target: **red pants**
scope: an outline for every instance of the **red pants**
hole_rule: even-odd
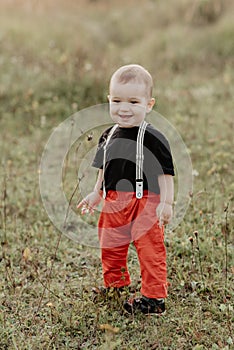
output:
[[[151,298],[165,298],[167,295],[166,251],[164,243],[164,229],[159,227],[156,215],[156,208],[161,197],[151,192],[144,192],[143,199],[137,199],[134,192],[122,192],[108,191],[99,220],[98,228],[100,244],[102,252],[102,264],[104,283],[106,287],[120,287],[129,285],[131,282],[127,266],[127,255],[130,242],[133,241],[136,248],[140,265],[142,282],[141,293],[145,296]]]

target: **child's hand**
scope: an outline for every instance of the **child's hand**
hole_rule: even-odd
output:
[[[101,199],[101,197],[99,191],[94,191],[87,195],[79,204],[78,202],[77,208],[80,209],[81,207],[81,213],[82,215],[85,214],[93,213],[96,206],[100,203]]]
[[[157,215],[157,216],[159,220],[159,226],[162,227],[162,225],[168,224],[171,220],[173,215],[172,205],[168,203],[162,203],[164,202],[158,204],[156,211]]]

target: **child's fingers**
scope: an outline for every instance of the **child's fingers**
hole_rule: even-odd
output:
[[[85,207],[84,205],[81,209],[81,215],[84,215],[89,213],[90,212],[89,208]]]
[[[164,223],[163,218],[162,220],[162,216],[160,216],[159,219],[159,226],[161,229]]]
[[[159,225],[160,229],[163,225],[165,225],[169,223],[171,219],[169,215],[160,215],[159,220]]]
[[[84,198],[82,201],[78,203],[77,207],[78,209],[82,207],[83,206],[87,206],[88,204],[86,200]]]
[[[90,207],[84,206],[81,208],[81,215],[90,214],[92,215],[94,213],[94,209]]]
[[[93,208],[90,204],[86,199],[83,199],[79,204],[78,202],[77,208],[80,209],[81,207],[81,215],[88,214],[92,214],[94,213],[94,209]]]

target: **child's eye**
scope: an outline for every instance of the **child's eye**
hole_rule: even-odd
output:
[[[119,103],[121,101],[117,99],[113,99],[115,100],[112,100],[112,102]]]
[[[131,104],[137,104],[139,102],[135,100],[133,100],[129,102],[131,102]]]

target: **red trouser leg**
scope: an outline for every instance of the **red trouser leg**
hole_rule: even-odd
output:
[[[158,219],[156,215],[156,209],[160,199],[158,195],[149,194],[145,204],[142,202],[144,209],[133,223],[132,228],[132,237],[136,248],[141,269],[141,277],[142,281],[141,294],[149,298],[163,298],[167,297],[167,279],[166,256],[166,249],[164,243],[164,228],[160,228],[158,224]]]
[[[99,238],[101,250],[102,265],[104,284],[107,287],[121,287],[129,285],[131,283],[127,265],[127,259],[128,249],[131,238],[129,233],[130,229],[128,222],[125,222],[123,209],[124,210],[126,203],[116,201],[116,192],[111,192],[106,199],[99,219],[98,228]],[[113,199],[111,195],[111,194],[113,194]]]
[[[105,287],[121,287],[129,285],[131,282],[129,273],[127,267],[127,257],[128,249],[129,245],[127,243],[126,245],[113,248],[102,248],[102,264],[104,283]]]
[[[167,297],[167,279],[166,256],[166,251],[164,243],[163,230],[159,228],[157,224],[151,228],[151,230],[134,242],[137,251],[141,269],[141,275],[142,281],[141,294],[149,298],[163,298]]]

